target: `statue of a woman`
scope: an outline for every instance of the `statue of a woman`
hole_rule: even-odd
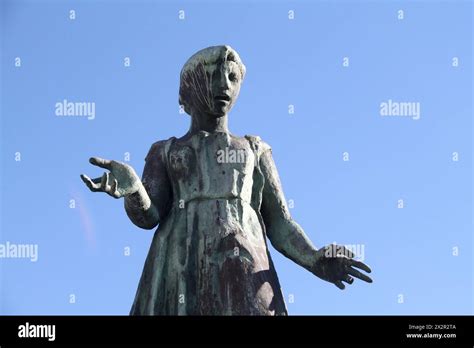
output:
[[[355,277],[371,283],[370,278],[353,267],[369,272],[367,265],[353,259],[353,254],[343,247],[330,246],[317,250],[297,223],[292,219],[286,203],[269,145],[256,136],[237,137],[228,131],[228,114],[238,97],[245,70],[238,53],[228,46],[214,46],[199,51],[188,60],[181,71],[179,101],[191,118],[190,130],[183,136],[154,143],[149,150],[141,180],[130,165],[95,157],[90,159],[91,164],[110,170],[97,179],[80,176],[92,192],[105,192],[115,198],[124,197],[126,211],[133,224],[145,229],[154,229],[158,224],[145,264],[132,309],[131,315],[286,315],[287,311],[276,272],[267,245],[267,238],[278,251],[319,277],[344,290],[344,282],[351,284]]]

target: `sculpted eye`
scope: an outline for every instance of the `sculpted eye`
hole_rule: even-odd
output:
[[[233,82],[236,82],[238,79],[236,74],[232,72],[232,73],[229,74],[229,80]]]

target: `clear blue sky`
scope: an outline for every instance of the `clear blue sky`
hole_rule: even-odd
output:
[[[294,200],[293,216],[318,247],[334,242],[364,245],[365,260],[373,269],[373,285],[357,281],[343,291],[319,279],[273,250],[272,252],[290,314],[473,314],[473,262],[472,83],[473,3],[468,1],[252,1],[234,1],[225,5],[217,1],[0,1],[1,43],[1,243],[38,244],[38,260],[0,258],[0,314],[128,314],[154,231],[137,229],[127,218],[122,201],[88,190],[79,178],[80,172],[96,178],[103,172],[87,163],[91,155],[121,160],[129,151],[132,165],[141,176],[145,156],[152,142],[186,133],[190,117],[178,113],[179,72],[186,60],[198,50],[211,45],[228,44],[237,50],[248,70],[239,99],[229,118],[232,133],[258,135],[271,145],[287,199]],[[74,102],[96,102],[96,119],[55,116],[55,104],[65,99]],[[421,119],[380,116],[379,104],[388,100],[420,103]],[[76,10],[76,20],[69,20],[69,10]],[[124,67],[124,57],[131,57],[131,67]],[[180,8],[186,12],[184,21],[178,18]],[[295,106],[295,114],[288,114],[288,104]],[[404,199],[404,209],[397,208],[398,199]],[[288,10],[295,10],[294,19],[289,21]],[[15,67],[15,57],[21,57],[21,67]],[[343,57],[349,57],[349,67],[343,67]],[[350,161],[343,161],[343,152],[349,152]],[[404,11],[404,20],[397,19],[400,8]],[[453,57],[458,57],[459,66],[452,67]],[[452,161],[453,152],[459,153],[459,161]],[[71,198],[77,202],[74,210],[69,207]],[[15,152],[21,152],[21,161],[15,161]],[[124,256],[125,247],[130,247],[131,256]],[[73,293],[77,302],[68,303]],[[291,293],[295,302],[287,303]],[[460,255],[453,256],[455,246]],[[398,303],[400,293],[405,302]]]

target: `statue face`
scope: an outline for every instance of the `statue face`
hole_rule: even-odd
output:
[[[231,60],[227,60],[221,57],[213,62],[200,62],[191,70],[183,75],[180,91],[180,97],[182,101],[186,101],[188,107],[186,112],[193,113],[193,116],[204,114],[211,115],[217,118],[226,115],[232,108],[239,94],[242,80],[242,73],[237,63]]]
[[[211,106],[207,112],[217,117],[221,117],[227,114],[231,110],[237,99],[240,91],[241,81],[241,73],[237,64],[232,61],[227,61],[223,62],[218,62],[208,67],[211,78],[209,87],[212,98]]]

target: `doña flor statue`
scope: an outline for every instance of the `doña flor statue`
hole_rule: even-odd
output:
[[[351,251],[341,246],[332,246],[316,249],[298,224],[292,219],[286,203],[270,146],[256,136],[241,137],[231,134],[228,128],[228,114],[237,99],[246,70],[237,52],[228,46],[214,46],[199,51],[186,62],[181,72],[180,80],[179,101],[191,118],[190,130],[182,137],[159,141],[152,145],[146,157],[142,180],[131,166],[120,162],[94,157],[89,162],[107,170],[102,177],[91,179],[85,175],[80,176],[92,192],[104,192],[115,198],[124,198],[125,209],[131,221],[140,228],[151,229],[158,227],[154,235],[131,311],[131,315],[286,315],[287,311],[276,272],[267,245],[267,238],[279,252],[322,279],[335,284],[340,289],[354,282],[354,277],[369,282],[373,281],[356,268],[370,273],[369,267],[355,259]]]

